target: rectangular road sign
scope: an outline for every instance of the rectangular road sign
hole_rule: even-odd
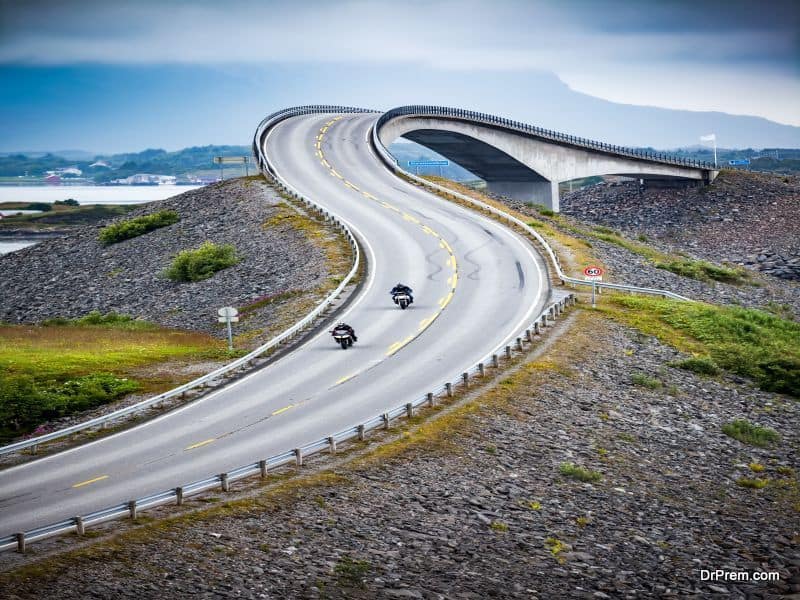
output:
[[[747,165],[751,164],[749,159],[736,159],[734,160],[729,160],[728,163],[731,166],[740,166]]]
[[[449,160],[433,160],[431,161],[409,161],[407,165],[414,167],[438,167],[449,166]]]
[[[228,164],[230,163],[239,164],[250,163],[250,156],[225,157],[221,156],[217,156],[212,159],[215,164]]]

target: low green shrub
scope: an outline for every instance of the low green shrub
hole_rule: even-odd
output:
[[[667,262],[656,262],[654,266],[660,269],[667,270],[681,276],[702,281],[717,281],[725,283],[738,284],[746,282],[748,277],[744,270],[718,266],[706,261],[685,260],[674,260]]]
[[[141,385],[134,380],[119,377],[106,373],[95,373],[61,381],[54,381],[38,384],[31,375],[21,374],[9,375],[0,373],[0,437],[7,439],[30,430],[41,422],[87,410],[109,402],[139,389]]]
[[[709,357],[693,357],[669,364],[671,366],[695,373],[695,374],[707,376],[713,376],[718,374],[720,370],[716,363]]]
[[[559,470],[561,474],[576,480],[584,482],[591,482],[593,483],[601,480],[602,476],[599,472],[590,470],[570,462],[560,464]]]
[[[207,240],[198,249],[181,251],[174,259],[172,263],[165,273],[168,278],[174,281],[185,282],[194,282],[208,279],[216,272],[240,262],[234,247],[230,244],[218,245]]]
[[[53,208],[50,203],[39,202],[35,202],[27,205],[24,210],[35,210],[45,212],[50,212]]]
[[[742,487],[753,489],[762,489],[767,486],[769,480],[760,478],[747,478],[743,477],[737,480],[737,484]]]
[[[662,382],[658,379],[641,372],[638,372],[631,375],[631,382],[635,385],[649,389],[654,390],[662,388],[663,386]]]
[[[739,419],[726,424],[722,426],[723,433],[743,443],[759,447],[765,447],[779,440],[780,436],[775,430],[754,424],[744,419]]]
[[[70,199],[62,200],[58,200],[53,203],[54,205],[58,205],[71,206],[75,207],[79,206],[79,202],[75,199],[69,198]]]
[[[173,210],[164,210],[153,214],[137,217],[109,225],[101,229],[99,236],[100,242],[106,245],[116,243],[142,235],[151,231],[171,225],[179,221],[179,216],[177,212]]]

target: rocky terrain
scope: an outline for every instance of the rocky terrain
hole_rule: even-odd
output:
[[[800,208],[800,179],[796,176],[778,176],[736,171],[723,171],[713,184],[706,188],[664,189],[648,188],[641,192],[635,182],[610,182],[590,187],[565,195],[561,202],[562,212],[586,222],[619,230],[634,238],[640,235],[668,251],[683,250],[697,257],[713,261],[739,264],[785,279],[800,280],[800,222],[797,218]]]
[[[796,472],[800,450],[800,403],[757,390],[742,380],[724,377],[709,379],[667,366],[679,354],[648,337],[583,311],[570,331],[558,340],[546,358],[502,377],[500,386],[471,407],[444,417],[448,424],[396,443],[376,459],[347,464],[301,485],[233,507],[126,535],[72,559],[58,559],[32,576],[2,581],[9,598],[59,597],[158,598],[162,597],[479,599],[488,598],[772,598],[800,591],[800,497]],[[778,430],[781,442],[766,448],[750,447],[721,433],[722,424],[741,417]],[[777,571],[779,583],[737,583],[701,580],[701,570]],[[595,480],[582,482],[561,472],[567,462],[597,473]],[[634,376],[645,372],[663,383],[657,390],[638,386]],[[736,482],[757,476],[770,482],[761,490]]]
[[[169,209],[179,212],[180,222],[116,244],[104,246],[98,242],[99,226],[82,227],[64,236],[0,257],[0,321],[15,323],[32,323],[55,317],[76,318],[93,311],[122,313],[168,326],[222,334],[216,318],[217,309],[223,306],[243,307],[261,299],[314,290],[328,278],[325,252],[289,223],[265,228],[265,222],[275,215],[281,199],[269,184],[256,178],[230,180],[136,208],[125,219]],[[178,251],[199,247],[206,239],[220,244],[233,244],[242,260],[235,266],[222,270],[208,280],[181,284],[168,279],[162,274]],[[237,326],[238,333],[264,326],[269,320],[271,307]]]

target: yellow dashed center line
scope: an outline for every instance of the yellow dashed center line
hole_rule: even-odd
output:
[[[339,385],[349,380],[355,376],[353,373],[352,375],[350,375],[343,377],[336,382],[335,385]]]
[[[184,449],[186,451],[201,447],[216,441],[216,438],[212,438],[193,444],[189,446]]]
[[[285,407],[279,409],[272,412],[271,415],[274,416],[278,415],[294,407],[296,405],[292,404]]]
[[[109,475],[103,475],[98,477],[97,477],[72,485],[72,488],[78,488],[109,478]]]
[[[440,247],[447,252],[446,266],[450,267],[453,272],[446,282],[451,286],[450,292],[445,296],[439,299],[438,303],[440,307],[439,311],[430,317],[421,321],[418,332],[424,331],[441,313],[454,296],[457,283],[457,263],[455,255],[451,247],[443,237],[430,227],[420,222],[418,218],[402,211],[388,202],[379,199],[365,190],[361,190],[354,184],[346,179],[333,168],[324,156],[321,148],[321,144],[329,128],[335,123],[343,118],[343,116],[337,116],[320,128],[319,133],[316,138],[317,155],[320,159],[321,164],[329,171],[330,175],[342,180],[347,187],[359,192],[365,197],[380,204],[385,208],[401,215],[404,220],[418,225],[426,235],[430,235],[438,239]],[[414,339],[415,335],[410,335],[404,340],[397,342],[388,347],[387,356],[390,356]],[[355,376],[355,374],[343,378],[336,382],[336,386]],[[275,415],[289,409],[292,405],[271,413]]]

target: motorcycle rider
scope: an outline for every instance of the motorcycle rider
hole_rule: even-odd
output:
[[[350,326],[343,322],[339,322],[333,329],[334,333],[337,330],[344,330],[348,332],[352,338],[355,343],[357,340],[354,329]]]
[[[395,297],[398,294],[404,293],[408,295],[410,300],[409,304],[413,302],[413,290],[409,287],[401,283],[397,283],[397,285],[393,287],[390,292],[396,305],[397,301]]]

